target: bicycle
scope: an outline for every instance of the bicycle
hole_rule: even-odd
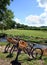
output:
[[[21,48],[19,46],[16,58],[17,59],[21,52],[22,51],[24,51],[24,53],[29,54],[27,55],[32,56],[33,59],[41,59],[43,55],[43,50],[40,48],[34,48],[35,44],[31,45],[29,43],[27,47]],[[14,47],[14,49],[15,49],[15,48]]]
[[[11,49],[10,50],[10,54],[13,54],[13,52],[15,49],[16,47],[18,51],[17,54],[16,59],[17,61],[19,54],[20,56],[21,51],[24,51],[24,53],[28,54],[28,55],[33,57],[33,59],[41,59],[43,55],[43,50],[40,48],[34,48],[35,44],[30,45],[32,44],[29,43],[28,45],[28,42],[21,40],[16,40],[15,38],[15,40],[19,42],[14,42],[14,39],[11,41],[11,43],[13,43],[13,45]],[[13,41],[13,42],[12,42],[12,41]]]

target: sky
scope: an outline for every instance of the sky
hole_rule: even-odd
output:
[[[36,27],[43,26],[47,26],[47,0],[13,0],[13,2],[11,2],[10,6],[7,8],[11,9],[14,14],[14,20],[18,23],[24,24],[30,26],[38,26]]]

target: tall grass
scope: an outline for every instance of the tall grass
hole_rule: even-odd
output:
[[[11,29],[3,31],[5,33],[12,36],[20,36],[20,39],[22,36],[22,39],[33,42],[43,43],[46,42],[47,44],[47,31],[34,30],[22,30],[14,29]],[[0,32],[1,34],[1,30]]]
[[[15,35],[24,36],[22,35],[26,36],[30,36],[43,38],[47,38],[47,31],[34,30],[20,30],[14,29],[11,29],[3,31],[8,34],[10,34],[14,36]]]

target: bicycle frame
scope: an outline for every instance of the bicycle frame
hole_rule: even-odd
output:
[[[24,52],[25,53],[29,55],[30,56],[32,54],[33,46],[29,47],[28,49],[28,47],[23,50]]]

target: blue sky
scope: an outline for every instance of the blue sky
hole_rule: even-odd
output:
[[[15,15],[14,20],[18,23],[19,23],[31,26],[47,26],[47,21],[46,23],[47,19],[47,0],[15,0],[12,2],[11,3],[9,7],[9,9],[11,9],[14,13],[14,17]]]

